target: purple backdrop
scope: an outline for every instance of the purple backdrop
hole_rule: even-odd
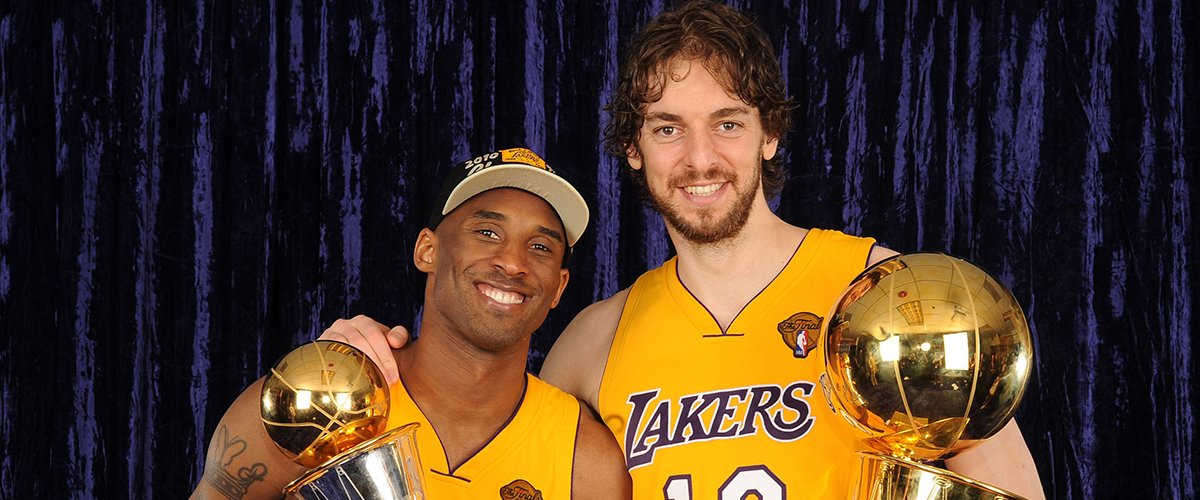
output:
[[[573,312],[620,289],[672,252],[659,219],[636,201],[598,144],[624,43],[663,3],[591,1],[470,2],[466,0],[385,2],[187,0],[180,2],[0,2],[0,436],[0,496],[7,498],[180,498],[198,479],[204,447],[224,407],[275,359],[337,318],[362,312],[389,323],[414,324],[422,281],[411,266],[411,247],[442,169],[495,147],[527,145],[575,177],[593,208],[593,226],[580,244],[567,297],[534,339],[533,371]],[[774,206],[787,221],[874,236],[898,251],[945,251],[970,259],[993,272],[1017,294],[1036,330],[1035,380],[1019,416],[1050,497],[1195,497],[1198,462],[1192,300],[1196,296],[1197,134],[1197,6],[1184,0],[1071,2],[814,2],[786,1],[737,2],[752,12],[775,40],[797,109],[784,154],[792,177]]]

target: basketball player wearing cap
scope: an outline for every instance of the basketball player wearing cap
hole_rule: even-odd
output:
[[[414,250],[414,265],[428,275],[420,339],[389,356],[399,375],[392,375],[389,429],[415,421],[421,424],[416,431],[426,497],[435,499],[536,498],[610,499],[630,497],[630,479],[615,441],[602,425],[583,413],[579,400],[524,372],[532,333],[557,303],[569,279],[566,256],[587,225],[588,209],[579,193],[531,151],[510,148],[460,164],[449,175],[430,224],[419,233]],[[291,462],[270,440],[259,417],[260,380],[245,390],[220,421],[209,448],[205,473],[193,496],[212,498],[277,497],[287,484],[307,471]]]
[[[895,254],[867,239],[790,225],[771,212],[766,200],[780,191],[784,173],[772,161],[789,126],[789,107],[778,63],[765,33],[745,15],[723,5],[705,1],[688,3],[653,20],[633,41],[619,79],[607,141],[611,152],[627,159],[634,178],[664,218],[678,256],[643,275],[632,287],[582,310],[558,339],[542,367],[541,377],[587,402],[612,431],[623,449],[637,498],[744,498],[753,492],[760,498],[845,498],[858,465],[853,434],[833,411],[819,383],[825,360],[817,343],[822,321],[845,286],[868,265]],[[1044,497],[1032,458],[1014,421],[990,440],[947,461],[952,470],[1032,498]],[[332,328],[378,345],[403,343],[403,332],[360,317]]]

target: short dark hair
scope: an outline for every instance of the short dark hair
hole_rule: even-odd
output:
[[[792,101],[787,97],[780,66],[768,35],[745,14],[728,6],[708,0],[699,0],[686,3],[657,17],[633,39],[625,62],[620,71],[616,95],[607,107],[612,119],[605,130],[605,145],[609,153],[619,158],[625,158],[631,148],[635,148],[644,119],[643,111],[646,105],[661,99],[671,63],[679,58],[699,60],[727,90],[758,110],[767,136],[781,141],[791,126]],[[767,199],[777,195],[782,188],[786,175],[777,157],[763,162],[762,183]],[[644,171],[631,169],[631,178],[644,197],[649,198]]]

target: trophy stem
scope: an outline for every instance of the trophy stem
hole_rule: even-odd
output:
[[[852,498],[878,500],[934,500],[951,499],[974,500],[1025,500],[1021,496],[982,482],[942,469],[914,461],[873,452],[859,452],[861,460],[858,483],[852,491]]]
[[[291,499],[316,500],[421,500],[425,498],[422,482],[423,471],[416,448],[415,433],[419,424],[412,423],[388,431],[381,435],[360,444],[332,458],[322,465],[288,485],[284,490],[284,496]]]

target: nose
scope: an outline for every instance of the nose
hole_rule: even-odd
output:
[[[496,251],[492,258],[492,265],[498,270],[509,276],[519,276],[524,275],[528,268],[526,259],[527,254],[522,243],[512,240],[508,240],[497,246]]]
[[[709,169],[717,164],[717,157],[715,149],[715,144],[710,134],[705,131],[701,131],[686,135],[685,151],[686,166],[703,171]]]

